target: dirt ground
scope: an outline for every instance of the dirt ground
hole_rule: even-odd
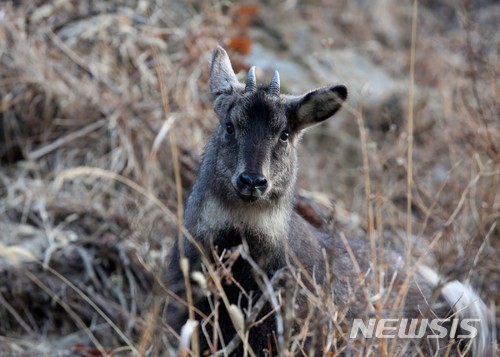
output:
[[[410,56],[412,41],[412,2],[395,0],[251,2],[243,3],[163,0],[157,1],[4,1],[0,10],[0,356],[88,356],[177,355],[165,337],[169,329],[161,317],[166,290],[161,278],[176,234],[181,206],[195,177],[202,148],[216,122],[207,89],[210,50],[219,43],[229,51],[235,71],[244,78],[249,65],[258,65],[257,78],[266,80],[276,68],[280,70],[283,90],[298,93],[333,82],[345,82],[350,88],[348,107],[338,119],[307,133],[300,148],[300,171],[297,208],[315,225],[365,239],[370,228],[392,244],[403,248],[407,229],[407,177],[411,175],[411,240],[415,257],[427,253],[426,261],[446,278],[470,282],[500,320],[500,36],[500,3],[493,1],[419,1],[414,58]],[[375,223],[369,224],[368,207],[374,211]],[[360,138],[360,119],[367,136]],[[413,138],[407,136],[412,116]],[[173,175],[179,163],[180,181]],[[412,161],[407,158],[410,141]]]

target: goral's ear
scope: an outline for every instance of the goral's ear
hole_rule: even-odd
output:
[[[334,115],[340,109],[347,98],[348,94],[347,87],[343,85],[335,85],[337,86],[325,87],[314,90],[301,96],[286,100],[287,110],[289,116],[292,122],[294,129],[298,131],[322,122]]]
[[[234,90],[242,88],[243,84],[240,84],[232,68],[230,60],[225,50],[222,47],[218,46],[213,50],[212,60],[210,65],[209,84],[210,92],[215,98],[222,94],[231,94]]]

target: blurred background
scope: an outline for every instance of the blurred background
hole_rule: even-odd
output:
[[[414,255],[427,254],[426,262],[440,270],[445,278],[470,281],[499,317],[500,291],[500,88],[500,4],[496,1],[435,0],[418,1],[414,95],[409,95],[412,2],[394,0],[242,2],[220,1],[17,1],[0,3],[0,356],[44,354],[54,355],[128,355],[132,353],[159,355],[173,353],[163,336],[168,329],[162,321],[162,273],[177,231],[177,217],[195,176],[203,147],[216,123],[207,89],[208,65],[212,49],[219,43],[229,52],[235,71],[243,81],[250,66],[257,65],[257,82],[268,84],[275,69],[280,71],[283,92],[299,94],[320,86],[339,82],[349,85],[349,105],[336,118],[307,132],[301,145],[297,209],[314,224],[329,231],[342,230],[347,236],[366,237],[368,204],[375,210],[377,234],[395,246],[403,247],[406,226],[408,121],[409,103],[413,106],[414,125],[412,177],[412,241]],[[369,167],[370,197],[366,197],[358,119],[363,119]],[[176,188],[175,165],[180,163],[180,189]]]

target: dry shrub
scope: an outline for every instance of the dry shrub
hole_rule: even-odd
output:
[[[155,305],[151,292],[163,266],[176,230],[176,221],[171,212],[177,205],[171,152],[164,128],[174,130],[182,157],[183,177],[187,189],[197,168],[197,157],[212,122],[207,98],[199,84],[207,82],[207,55],[220,36],[221,28],[215,18],[222,23],[226,18],[212,7],[205,16],[200,10],[166,2],[150,5],[132,2],[88,4],[46,2],[34,6],[9,4],[2,8],[0,90],[2,113],[0,147],[2,168],[0,172],[2,243],[33,255],[27,263],[17,262],[17,254],[2,254],[2,315],[1,334],[14,339],[0,348],[2,355],[25,351],[70,351],[78,343],[91,345],[92,332],[107,350],[129,345],[126,349],[138,349],[147,326],[148,313]],[[52,341],[41,345],[15,342],[20,337],[35,341]],[[96,309],[97,305],[116,325],[115,331]],[[54,275],[56,271],[75,284],[74,288]],[[84,331],[74,339],[63,339],[78,330]],[[80,289],[96,306],[91,305],[75,288]],[[159,355],[168,346],[159,343]],[[7,283],[15,276],[16,284]],[[66,341],[56,345],[54,340]]]

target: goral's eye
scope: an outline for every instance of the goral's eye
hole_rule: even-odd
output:
[[[281,141],[287,141],[289,137],[289,132],[286,130],[282,132],[280,138]]]
[[[231,135],[234,134],[234,128],[233,124],[229,123],[227,124],[226,125],[226,130],[227,134]]]

